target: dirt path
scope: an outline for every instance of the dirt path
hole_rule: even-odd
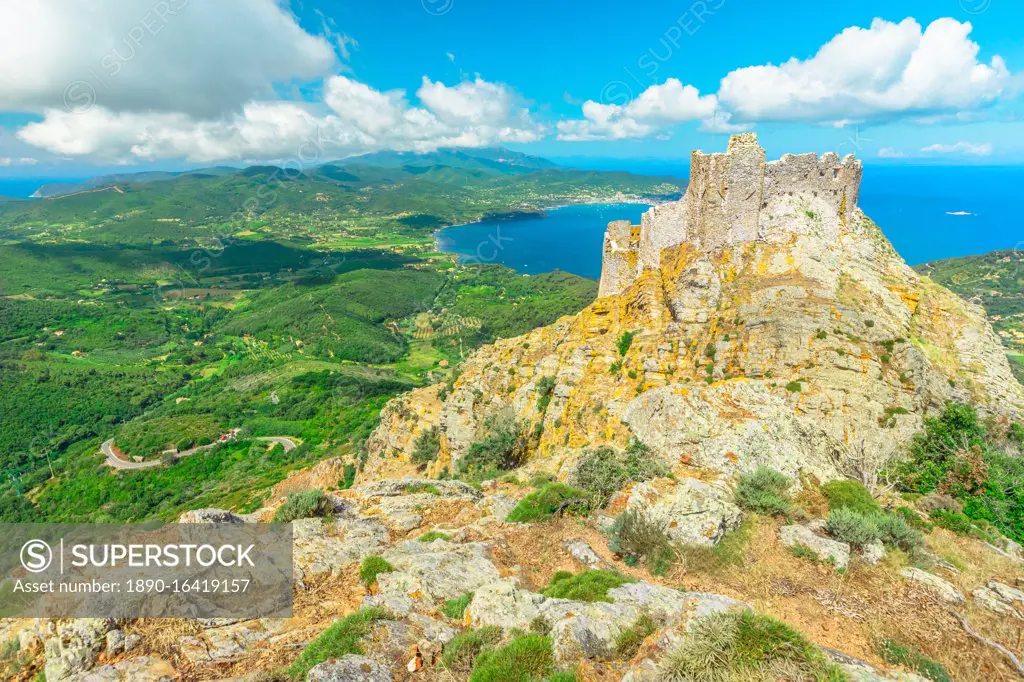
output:
[[[109,439],[101,444],[101,453],[106,457],[106,464],[115,469],[145,469],[160,466],[163,461],[155,460],[141,462],[127,461],[117,456],[114,449],[114,439]],[[271,436],[269,437],[256,437],[255,440],[277,444],[281,444],[285,452],[295,449],[301,441],[283,436]],[[177,460],[211,448],[221,441],[195,447],[181,452],[173,453]]]

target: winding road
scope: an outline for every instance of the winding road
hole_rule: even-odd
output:
[[[118,457],[114,450],[114,439],[109,439],[102,443],[100,450],[105,457],[105,463],[115,469],[125,470],[150,468],[160,466],[163,462],[159,460],[154,460],[139,462],[127,461]],[[256,437],[255,440],[277,444],[281,444],[285,452],[295,449],[301,441],[283,436]],[[220,441],[199,446],[177,453],[173,453],[176,459],[180,459],[214,447]]]

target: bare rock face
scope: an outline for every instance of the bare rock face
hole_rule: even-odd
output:
[[[484,433],[486,420],[499,412],[514,415],[536,439],[530,466],[565,477],[584,448],[605,444],[625,447],[635,436],[677,474],[696,467],[731,477],[764,464],[794,476],[811,474],[824,481],[842,476],[847,444],[860,442],[870,451],[889,449],[921,428],[923,417],[953,399],[977,404],[985,412],[1016,416],[1024,412],[1024,388],[1013,378],[1002,347],[980,309],[910,269],[857,204],[862,167],[853,157],[788,155],[770,162],[752,134],[733,137],[725,154],[693,153],[690,185],[682,200],[650,209],[639,224],[610,223],[604,244],[604,267],[598,300],[581,312],[518,338],[499,341],[472,354],[450,392],[432,385],[389,402],[370,443],[367,478],[393,477],[411,471],[408,457],[419,434],[438,426],[442,453],[427,475],[454,467]]]

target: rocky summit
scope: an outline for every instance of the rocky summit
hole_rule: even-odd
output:
[[[489,421],[503,414],[526,423],[537,444],[528,466],[568,477],[583,450],[601,444],[624,447],[635,437],[670,468],[692,468],[724,478],[765,465],[790,475],[811,474],[824,481],[851,474],[863,449],[893,449],[921,428],[923,418],[940,410],[950,400],[974,404],[991,414],[1014,415],[1024,410],[1024,394],[983,311],[911,269],[857,204],[863,168],[853,156],[802,154],[769,161],[754,134],[733,135],[725,153],[692,153],[690,184],[681,200],[650,208],[638,226],[624,221],[610,223],[605,234],[599,298],[582,312],[517,338],[501,340],[472,354],[454,384],[421,388],[393,401],[383,412],[381,425],[371,439],[366,475],[375,477],[403,472],[419,435],[436,428],[442,453],[429,472],[455,471]]]

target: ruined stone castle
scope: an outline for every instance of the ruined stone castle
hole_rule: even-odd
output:
[[[769,226],[764,224],[762,213],[771,211],[773,203],[784,197],[802,196],[816,204],[824,201],[844,222],[856,208],[863,165],[850,154],[841,161],[836,153],[787,155],[776,161],[767,162],[765,150],[758,144],[756,134],[746,133],[731,137],[726,153],[705,154],[699,150],[692,152],[689,188],[681,200],[653,208],[643,216],[641,225],[632,225],[627,220],[609,223],[604,239],[602,272],[599,297],[617,295],[634,282],[643,271],[661,268],[661,250],[688,241],[705,252],[733,244],[767,239]]]

